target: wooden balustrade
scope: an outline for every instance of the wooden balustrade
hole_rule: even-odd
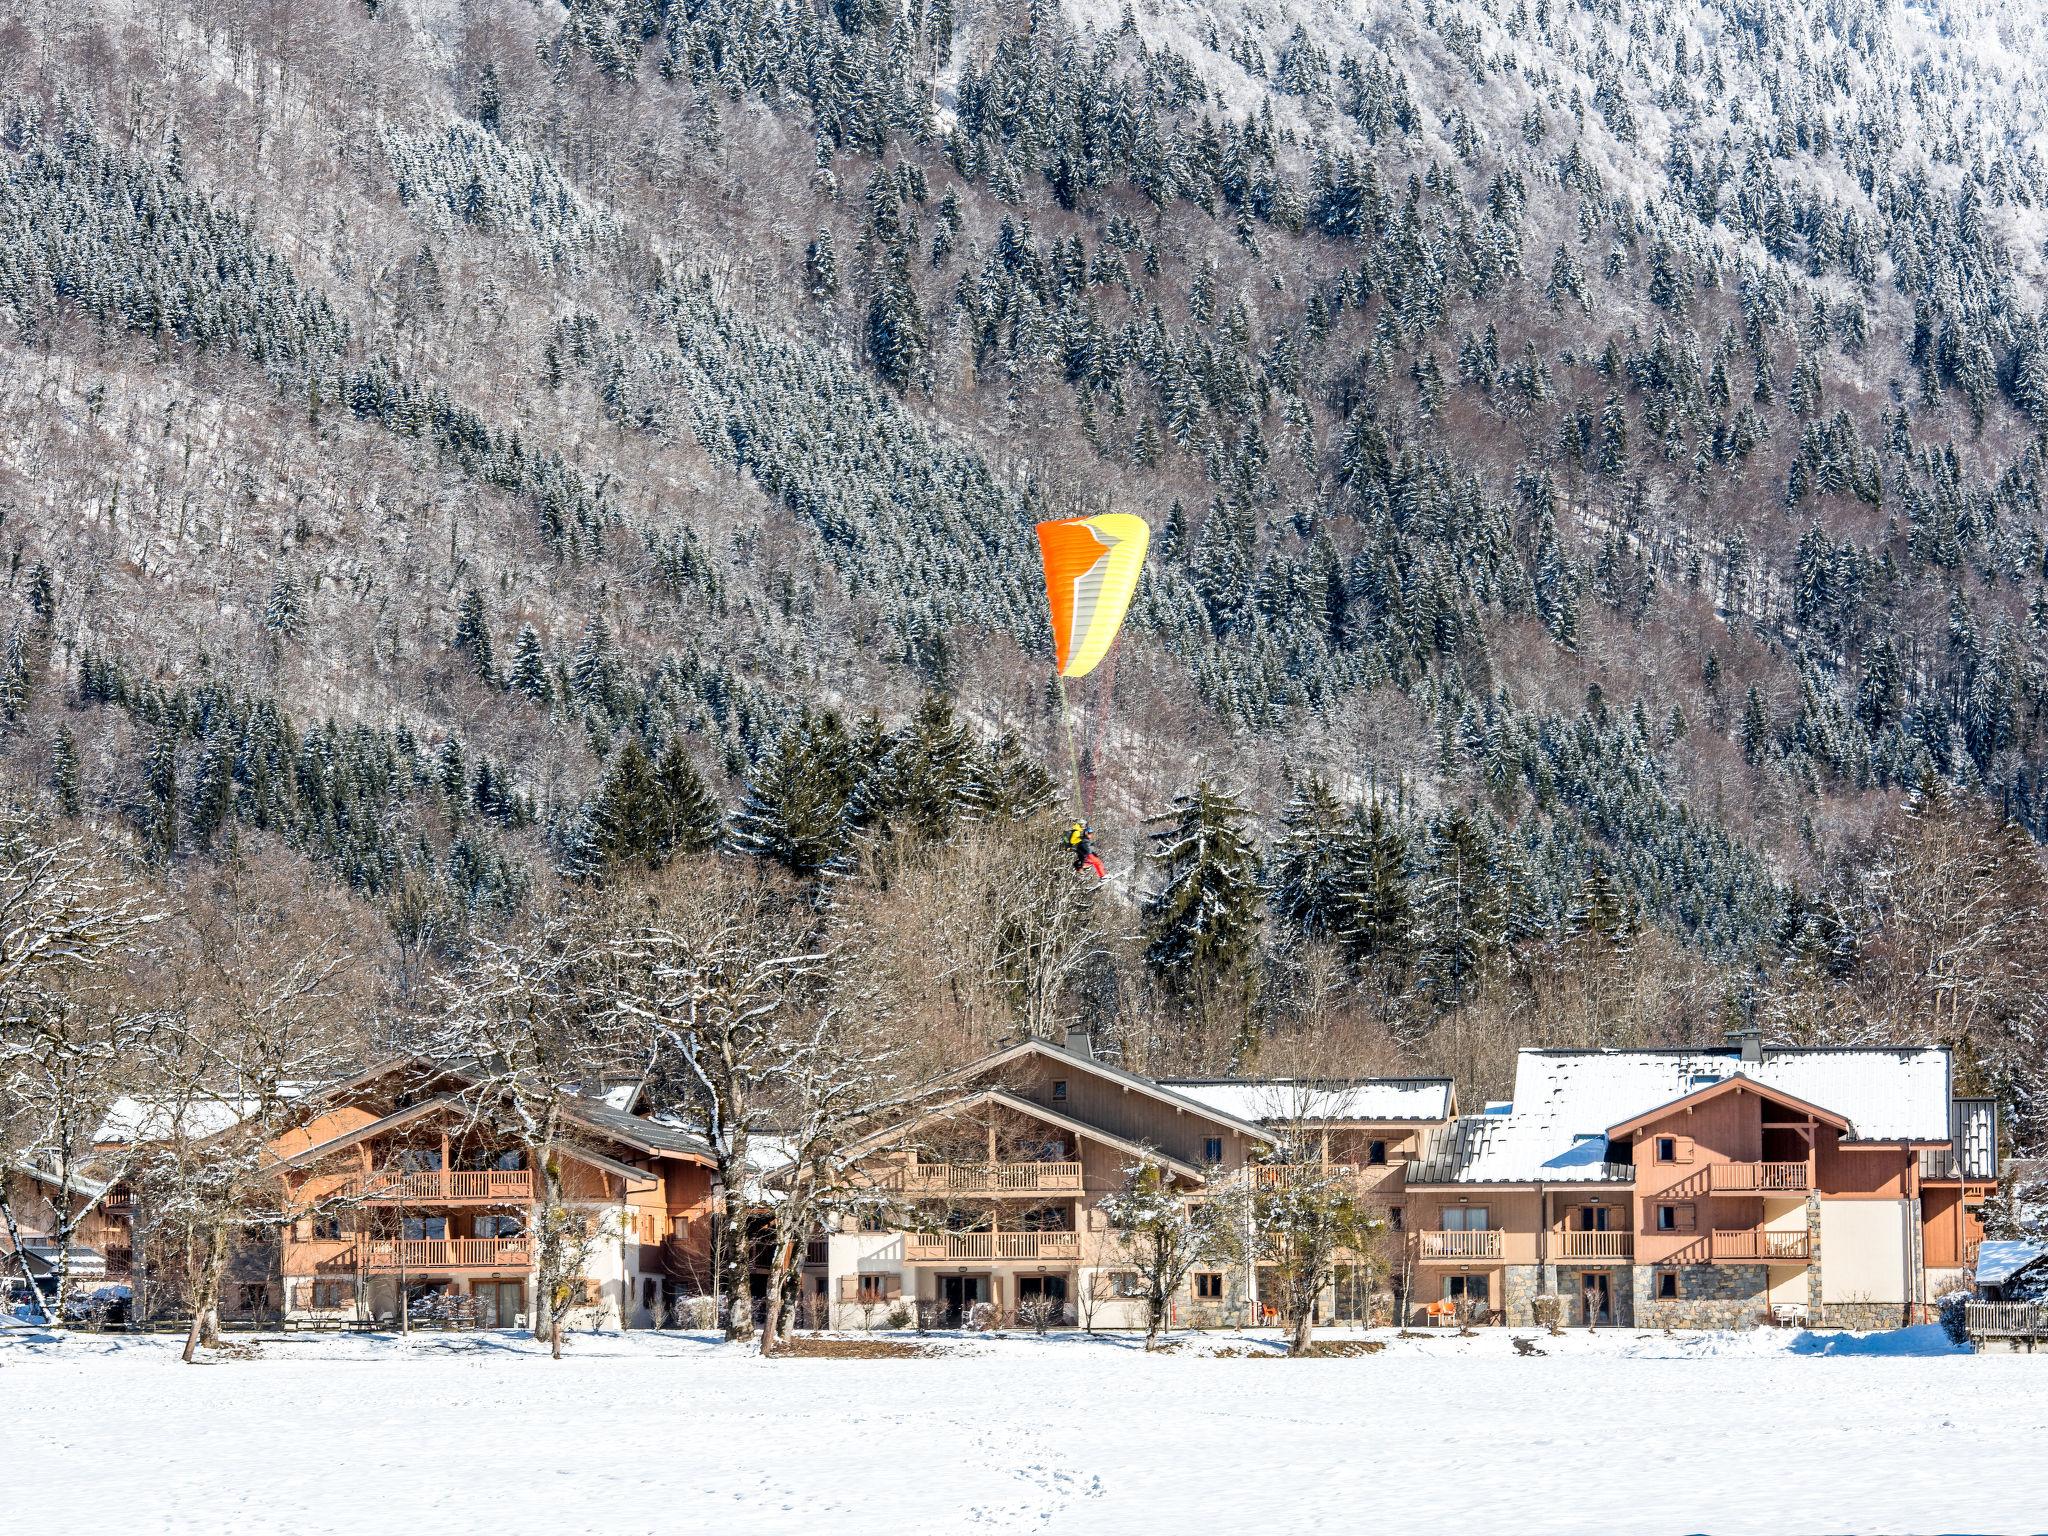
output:
[[[1971,1335],[2023,1337],[2037,1339],[2048,1338],[2048,1303],[2032,1302],[1987,1302],[1969,1301],[1964,1303],[1965,1327]]]
[[[370,1239],[360,1244],[363,1269],[378,1272],[448,1269],[531,1267],[533,1250],[526,1236],[500,1238],[400,1240]]]
[[[1556,1256],[1559,1260],[1604,1261],[1630,1261],[1633,1255],[1633,1234],[1625,1231],[1567,1230],[1555,1234]]]
[[[367,1203],[432,1205],[475,1201],[497,1203],[527,1203],[534,1198],[533,1172],[526,1169],[404,1171],[386,1168],[354,1180],[351,1194]]]
[[[1715,1262],[1728,1261],[1807,1262],[1811,1252],[1809,1234],[1804,1230],[1742,1229],[1716,1229],[1711,1232],[1710,1256]]]
[[[913,1164],[885,1172],[876,1179],[879,1186],[914,1196],[983,1196],[1052,1193],[1078,1194],[1083,1191],[1082,1163],[1076,1162],[1022,1162],[936,1163]]]
[[[1737,1194],[1804,1193],[1810,1185],[1806,1162],[1794,1162],[1731,1162],[1710,1164],[1708,1170],[1708,1186],[1711,1192]]]
[[[1075,1259],[1079,1257],[1079,1234],[1068,1231],[1024,1232],[987,1230],[908,1235],[904,1255],[909,1262]]]
[[[1375,1189],[1388,1182],[1405,1169],[1405,1162],[1388,1162],[1372,1164],[1331,1163],[1301,1165],[1299,1171],[1308,1176],[1348,1182],[1360,1190]],[[1261,1185],[1277,1185],[1287,1178],[1293,1165],[1277,1164],[1255,1164],[1250,1166],[1253,1178]]]
[[[1420,1257],[1425,1260],[1500,1259],[1503,1253],[1503,1233],[1500,1229],[1453,1231],[1423,1231],[1418,1233]]]

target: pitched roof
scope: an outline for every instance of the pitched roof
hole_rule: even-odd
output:
[[[981,1104],[997,1104],[1033,1119],[1116,1148],[1142,1161],[1153,1162],[1198,1182],[1207,1177],[1202,1169],[1154,1148],[1080,1120],[1048,1106],[995,1087],[990,1087],[931,1108],[910,1122],[911,1127],[944,1118]],[[865,1143],[879,1143],[902,1134],[905,1128],[897,1125],[867,1138]]]
[[[1608,1130],[1740,1075],[1765,1089],[1829,1110],[1852,1126],[1850,1140],[1947,1142],[1949,1134],[1949,1056],[1941,1047],[1768,1049],[1760,1062],[1744,1062],[1735,1048],[1618,1051],[1524,1049],[1518,1053],[1514,1098],[1509,1113],[1467,1116],[1429,1135],[1421,1160],[1409,1169],[1409,1184],[1574,1182],[1625,1179],[1633,1175],[1630,1166],[1609,1161]]]
[[[1024,1055],[1038,1054],[1060,1064],[1089,1072],[1203,1118],[1261,1143],[1268,1139],[1261,1127],[1224,1109],[1206,1104],[1161,1082],[1105,1062],[1094,1056],[1070,1051],[1053,1042],[1034,1038],[997,1050],[962,1067],[951,1075],[956,1080],[966,1080]]]
[[[2048,1244],[2019,1240],[1986,1240],[1980,1245],[1975,1266],[1975,1278],[1979,1285],[2002,1284],[2023,1269],[2048,1258]]]
[[[1454,1101],[1451,1078],[1367,1078],[1348,1083],[1282,1079],[1163,1079],[1163,1087],[1245,1121],[1284,1121],[1377,1122],[1441,1121],[1449,1117]]]
[[[706,1139],[672,1123],[623,1111],[600,1099],[579,1096],[572,1099],[566,1107],[569,1117],[587,1129],[608,1135],[640,1151],[653,1155],[710,1158],[712,1149]]]
[[[1846,1136],[1854,1130],[1846,1118],[1830,1110],[1760,1082],[1745,1072],[1711,1081],[1665,1103],[1651,1106],[1608,1128],[1606,1134],[1611,1138],[1629,1135],[1681,1107],[1689,1109],[1723,1094],[1751,1089],[1774,1101],[1832,1125]]]

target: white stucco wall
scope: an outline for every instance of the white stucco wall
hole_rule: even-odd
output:
[[[1823,1200],[1820,1205],[1822,1302],[1827,1303],[1867,1302],[1900,1303],[1913,1299],[1908,1279],[1909,1227],[1913,1212],[1912,1202],[1888,1200]]]

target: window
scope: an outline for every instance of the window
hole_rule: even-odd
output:
[[[1489,1208],[1482,1205],[1447,1206],[1442,1212],[1442,1229],[1448,1231],[1484,1231],[1489,1229]]]
[[[401,1238],[410,1241],[445,1240],[448,1236],[448,1222],[446,1217],[405,1217],[401,1223]]]
[[[1390,1229],[1396,1232],[1405,1231],[1405,1208],[1399,1205],[1393,1205],[1388,1208],[1388,1221]]]
[[[354,1280],[317,1280],[313,1282],[311,1303],[313,1308],[319,1310],[331,1310],[349,1307],[354,1303]]]
[[[1658,1163],[1675,1163],[1677,1159],[1677,1139],[1673,1137],[1657,1137],[1655,1141],[1655,1158]]]
[[[513,1215],[480,1215],[474,1219],[475,1236],[479,1238],[515,1238],[523,1235],[522,1219]]]
[[[643,1279],[641,1305],[644,1310],[652,1311],[656,1303],[656,1281],[652,1279]]]
[[[858,1277],[855,1300],[864,1304],[877,1304],[889,1300],[894,1290],[893,1282],[895,1277],[883,1274],[863,1274]]]
[[[1051,1090],[1051,1097],[1056,1102],[1066,1101],[1068,1097],[1068,1080],[1060,1079],[1052,1081]]]
[[[1204,1163],[1213,1166],[1221,1163],[1223,1158],[1223,1140],[1219,1137],[1211,1137],[1204,1140]]]
[[[1667,1269],[1655,1271],[1655,1297],[1660,1300],[1674,1300],[1679,1298],[1679,1276],[1676,1270]]]
[[[1223,1299],[1224,1291],[1224,1276],[1219,1272],[1202,1272],[1194,1275],[1194,1297],[1199,1300],[1219,1301]]]
[[[1384,1140],[1377,1139],[1370,1141],[1366,1160],[1368,1164],[1376,1166],[1385,1164],[1387,1160],[1387,1148]]]
[[[1610,1230],[1611,1208],[1604,1206],[1582,1206],[1574,1209],[1571,1226],[1574,1230],[1582,1232],[1605,1232]]]
[[[1685,1233],[1696,1230],[1695,1207],[1690,1203],[1659,1205],[1656,1209],[1656,1227],[1659,1232]]]
[[[880,1207],[867,1207],[862,1209],[859,1219],[859,1230],[866,1233],[880,1233],[890,1230],[887,1211]]]
[[[1445,1300],[1482,1304],[1489,1300],[1489,1277],[1485,1275],[1450,1275],[1444,1277],[1443,1296]]]
[[[336,1214],[312,1217],[310,1235],[313,1241],[338,1241],[344,1238],[342,1218]]]
[[[1109,1276],[1112,1293],[1117,1297],[1123,1299],[1140,1299],[1146,1295],[1146,1284],[1143,1276],[1139,1272],[1121,1271]]]

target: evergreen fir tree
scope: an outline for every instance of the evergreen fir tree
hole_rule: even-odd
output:
[[[1350,868],[1351,821],[1322,778],[1313,775],[1299,783],[1282,817],[1282,833],[1272,852],[1270,867],[1270,898],[1277,917],[1310,940],[1335,937],[1347,927],[1350,916],[1344,879]]]
[[[750,782],[744,799],[733,819],[733,844],[738,850],[781,864],[802,878],[816,879],[845,869],[850,835],[850,813],[856,782],[851,747],[835,716],[815,717],[807,713],[787,727]]]
[[[52,742],[50,772],[50,785],[62,815],[75,818],[82,813],[82,794],[80,764],[76,743],[68,725],[60,725]]]
[[[508,682],[513,689],[545,708],[552,702],[553,688],[540,638],[534,627],[529,623],[522,626],[515,643],[514,662]]]
[[[607,865],[631,861],[653,867],[660,865],[671,843],[671,817],[668,797],[637,736],[630,735],[614,755],[589,813],[589,848]]]
[[[1255,970],[1261,929],[1262,886],[1257,850],[1249,835],[1247,812],[1233,797],[1205,779],[1174,801],[1176,809],[1151,836],[1159,883],[1144,905],[1147,965],[1173,990],[1201,999],[1220,982]]]
[[[1418,905],[1419,947],[1419,982],[1440,1011],[1468,1000],[1479,984],[1482,967],[1506,937],[1506,902],[1486,835],[1476,821],[1463,809],[1452,809],[1432,823]]]
[[[685,751],[679,735],[672,735],[653,771],[666,803],[665,852],[672,854],[699,854],[717,847],[724,834],[723,810]]]
[[[459,607],[457,624],[453,639],[454,648],[466,655],[479,678],[487,682],[495,682],[496,676],[493,648],[488,619],[480,592],[472,585],[466,591]]]

